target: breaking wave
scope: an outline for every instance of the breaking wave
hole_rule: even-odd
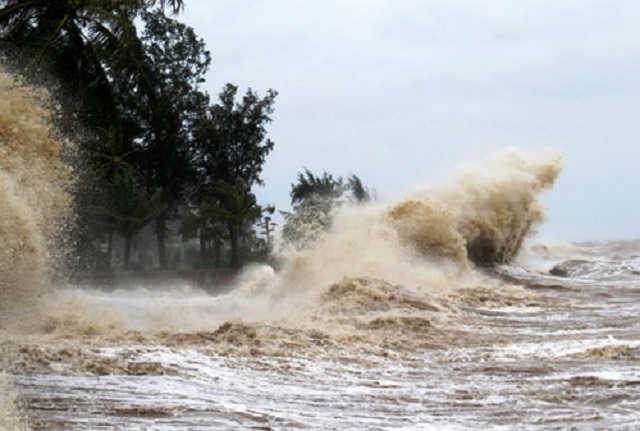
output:
[[[106,294],[88,289],[76,292],[59,291],[56,298],[47,298],[49,305],[43,313],[27,312],[30,319],[15,319],[15,312],[36,306],[41,299],[59,226],[71,210],[67,192],[71,171],[59,160],[63,147],[70,144],[57,140],[46,108],[47,93],[35,91],[6,74],[0,74],[0,91],[6,95],[0,103],[0,198],[7,203],[0,209],[0,248],[5,252],[0,257],[1,286],[0,320],[4,326],[15,320],[29,320],[40,315],[38,326],[43,332],[77,334],[150,329],[206,330],[227,320],[259,321],[272,318],[283,322],[300,319],[296,311],[303,309],[316,319],[320,309],[335,309],[322,300],[331,292],[344,292],[344,302],[355,293],[334,288],[339,283],[350,283],[348,280],[371,280],[361,284],[360,292],[386,285],[402,286],[413,298],[443,298],[455,291],[479,286],[497,287],[500,283],[475,270],[475,267],[511,262],[523,242],[545,215],[538,199],[540,192],[550,188],[562,168],[558,156],[536,157],[511,151],[486,162],[462,168],[453,179],[394,203],[378,202],[337,212],[331,229],[320,236],[310,248],[290,255],[283,269],[277,274],[268,267],[254,268],[241,277],[236,290],[217,299],[195,291],[186,297],[169,292],[162,301],[145,301],[165,294],[153,289]],[[191,311],[180,314],[172,313],[176,306]],[[366,298],[379,298],[379,294],[359,297],[361,302]]]
[[[538,199],[540,192],[552,187],[561,170],[560,157],[538,158],[511,151],[484,164],[469,166],[461,172],[455,181],[429,193],[421,199],[411,199],[395,205],[388,213],[402,239],[412,245],[423,254],[441,256],[454,260],[463,266],[470,262],[480,266],[490,266],[511,262],[517,254],[525,238],[529,236],[536,225],[544,220],[544,210]]]
[[[60,160],[61,151],[68,144],[58,139],[51,125],[51,114],[47,108],[48,94],[25,85],[15,77],[0,70],[0,334],[18,330],[32,329],[40,324],[44,307],[43,298],[52,262],[56,259],[55,245],[60,227],[69,213],[70,201],[67,191],[70,185],[70,170]],[[0,374],[0,429],[12,431],[28,429],[18,414],[15,397],[5,375]],[[8,360],[3,346],[0,367]]]
[[[337,214],[331,229],[320,237],[311,248],[294,254],[280,275],[275,292],[276,298],[287,297],[293,293],[318,295],[330,285],[346,277],[366,277],[411,287],[423,294],[447,294],[456,289],[480,285],[496,285],[474,267],[507,263],[514,259],[524,241],[544,219],[544,211],[539,199],[540,193],[552,186],[561,169],[560,159],[556,156],[540,158],[511,151],[485,163],[465,167],[449,182],[393,204],[378,203],[367,206],[345,209]]]
[[[24,370],[47,372],[64,367],[95,374],[144,375],[169,372],[155,363],[130,363],[124,358],[100,358],[85,346],[97,343],[117,345],[147,344],[208,346],[211,354],[287,355],[302,351],[306,356],[332,348],[354,348],[377,352],[391,350],[400,352],[455,343],[464,338],[454,325],[459,304],[507,304],[530,301],[530,294],[476,271],[476,267],[510,262],[545,215],[538,195],[552,186],[562,167],[558,156],[539,158],[511,151],[490,161],[462,169],[453,180],[396,202],[381,202],[339,210],[329,231],[322,233],[310,248],[290,255],[283,269],[277,273],[269,267],[252,267],[239,278],[237,288],[225,295],[213,296],[194,288],[118,290],[108,293],[87,287],[72,289],[48,289],[60,229],[73,211],[69,195],[72,173],[59,156],[71,144],[59,138],[51,124],[47,92],[34,90],[0,70],[0,230],[0,332],[7,334],[17,331],[56,342],[50,343],[8,341],[21,346],[17,365]],[[0,425],[15,431],[23,425],[15,419],[14,400],[0,380]]]
[[[48,96],[46,92],[36,90],[23,84],[16,77],[0,71],[0,173],[0,285],[0,325],[4,327],[21,319],[16,319],[16,313],[21,313],[26,309],[36,306],[55,254],[53,245],[62,222],[69,212],[70,202],[67,192],[69,186],[70,170],[60,161],[60,153],[66,144],[56,138],[51,122],[51,113],[46,107]],[[34,313],[28,313],[26,317],[32,317]]]

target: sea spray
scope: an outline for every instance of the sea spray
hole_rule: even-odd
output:
[[[507,285],[477,270],[468,258],[468,225],[504,227],[505,232],[496,233],[496,244],[503,238],[515,238],[512,253],[543,215],[537,195],[551,184],[540,180],[540,175],[519,167],[526,156],[520,155],[510,163],[469,183],[467,173],[482,167],[469,168],[454,181],[395,203],[382,202],[340,210],[329,230],[323,233],[309,249],[293,255],[278,274],[266,267],[251,268],[240,277],[236,290],[216,297],[187,286],[176,286],[172,289],[142,288],[107,292],[85,289],[59,296],[64,299],[76,295],[78,302],[68,302],[73,314],[63,308],[49,329],[54,338],[41,337],[48,342],[19,341],[19,361],[21,368],[40,374],[73,373],[120,376],[124,386],[128,376],[146,376],[149,380],[184,372],[189,362],[161,362],[169,350],[181,359],[197,352],[208,359],[232,356],[247,358],[269,358],[259,364],[272,362],[276,368],[294,366],[297,360],[315,358],[335,364],[351,363],[356,370],[366,370],[368,358],[393,358],[392,363],[422,352],[468,345],[471,339],[465,328],[471,307],[540,307],[543,303],[521,287]],[[394,210],[410,202],[436,202],[442,217],[394,218]],[[124,322],[97,327],[93,320],[117,308]],[[535,165],[542,171],[559,172],[559,160],[553,158]],[[431,364],[420,360],[419,369],[428,369]],[[292,376],[289,369],[283,375]]]
[[[551,188],[561,169],[561,161],[557,155],[539,156],[510,151],[482,163],[466,166],[452,179],[435,187],[431,187],[396,203],[374,203],[370,205],[343,209],[336,216],[331,229],[319,237],[313,246],[292,256],[282,272],[279,289],[286,295],[296,290],[321,291],[344,277],[371,277],[394,283],[419,286],[430,293],[449,292],[458,287],[464,287],[486,281],[482,275],[473,269],[477,265],[490,265],[509,262],[516,256],[524,239],[533,233],[536,225],[544,220],[544,210],[539,200],[540,192]]]
[[[70,169],[61,162],[60,155],[64,147],[70,145],[58,139],[51,123],[51,114],[47,108],[48,96],[45,90],[37,90],[24,84],[17,77],[0,70],[0,156],[0,256],[0,326],[5,327],[19,320],[23,323],[34,317],[46,278],[57,253],[53,246],[62,223],[69,213],[70,199],[67,191],[70,184]]]
[[[319,330],[342,345],[386,346],[392,349],[411,350],[457,342],[459,305],[532,303],[531,294],[520,287],[508,285],[482,271],[477,271],[477,266],[503,264],[515,258],[524,239],[534,233],[536,225],[544,220],[544,209],[539,199],[541,192],[551,188],[561,169],[561,161],[557,155],[538,156],[510,151],[485,162],[464,167],[450,180],[414,194],[397,202],[379,202],[339,210],[329,230],[321,234],[308,249],[294,253],[282,270],[260,294],[271,294],[270,316],[286,327],[303,328],[307,331]]]
[[[277,300],[288,301],[287,297],[308,296],[317,297],[333,284],[339,282],[345,277],[368,277],[406,285],[423,286],[432,292],[446,291],[452,278],[463,278],[460,269],[446,261],[425,258],[403,243],[394,227],[387,218],[388,205],[379,203],[360,207],[343,209],[337,214],[330,230],[319,237],[314,245],[308,249],[294,254],[282,270],[274,290]]]
[[[183,330],[208,330],[228,319],[257,321],[277,318],[286,324],[299,321],[298,312],[321,313],[327,298],[342,292],[361,292],[387,284],[395,286],[407,297],[443,297],[458,289],[498,284],[473,269],[475,265],[506,262],[515,256],[522,241],[544,217],[538,194],[552,185],[560,170],[557,157],[541,159],[513,152],[486,163],[466,168],[454,180],[397,202],[380,202],[339,210],[330,229],[320,235],[312,246],[291,256],[281,272],[254,271],[242,281],[237,292],[213,299],[197,291],[192,298],[180,297],[173,301],[161,292],[141,290],[139,301],[133,291],[126,299],[90,291],[59,294],[57,309],[71,312],[45,313],[39,327],[54,333],[82,334],[131,329]],[[0,105],[0,138],[2,142],[0,157],[0,193],[4,202],[0,233],[3,253],[0,262],[0,272],[5,275],[0,306],[0,318],[5,326],[18,313],[36,305],[45,283],[57,229],[69,210],[69,199],[66,191],[70,173],[58,156],[66,143],[58,141],[51,126],[51,115],[41,102],[47,98],[46,94],[22,85],[8,74],[0,74],[0,89],[5,96]],[[337,282],[359,280],[357,290],[335,288]],[[100,316],[100,322],[111,322],[100,326],[91,316]],[[361,280],[380,280],[379,285]],[[161,298],[150,302],[144,298]]]
[[[498,290],[502,283],[475,269],[488,255],[492,263],[504,262],[516,256],[521,241],[533,232],[536,224],[543,220],[543,209],[538,199],[540,193],[550,187],[560,171],[560,160],[555,156],[539,157],[510,151],[486,162],[464,167],[454,178],[395,202],[374,202],[367,205],[343,208],[336,213],[330,229],[322,233],[310,247],[290,255],[282,270],[276,273],[268,267],[250,267],[238,278],[236,287],[229,294],[213,297],[205,292],[176,285],[174,289],[145,288],[107,293],[84,289],[71,301],[73,313],[50,316],[51,326],[70,334],[101,332],[112,333],[121,329],[169,331],[204,331],[213,329],[226,321],[273,322],[287,326],[316,326],[321,322],[334,327],[330,321],[341,318],[340,306],[346,314],[355,302],[364,310],[366,298],[398,297],[403,300],[391,300],[390,304],[425,303],[443,311],[440,318],[445,321],[448,308],[440,305],[442,299],[459,291],[469,292],[479,286]],[[382,286],[392,286],[396,293],[380,293]],[[109,325],[99,325],[90,316],[98,316]],[[347,293],[343,301],[335,299],[342,292]]]
[[[456,179],[435,189],[430,189],[421,198],[408,200],[395,205],[389,212],[389,216],[404,241],[410,244],[425,255],[434,255],[449,258],[464,266],[469,263],[484,266],[507,263],[515,258],[524,240],[533,233],[535,226],[544,220],[544,210],[539,200],[540,193],[552,187],[561,170],[561,159],[554,155],[545,157],[523,154],[512,150],[482,164],[467,166],[460,170]]]

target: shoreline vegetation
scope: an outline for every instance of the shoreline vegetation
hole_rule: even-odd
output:
[[[266,159],[275,146],[267,132],[278,92],[269,88],[262,95],[250,88],[243,92],[230,82],[214,97],[202,88],[212,58],[202,38],[190,27],[179,21],[179,14],[184,8],[184,1],[144,0],[128,2],[0,0],[0,50],[1,72],[14,87],[31,94],[30,102],[49,113],[47,135],[59,148],[56,154],[41,154],[43,160],[61,159],[73,178],[64,191],[71,198],[69,213],[62,228],[47,234],[47,241],[60,257],[57,262],[49,262],[51,269],[80,273],[103,272],[113,269],[170,268],[177,244],[190,243],[196,251],[185,266],[204,268],[239,268],[247,262],[266,259],[272,249],[271,205],[258,203],[254,188],[263,185],[262,172]],[[27,149],[2,141],[15,153],[0,167],[11,174],[22,175],[13,165]],[[7,111],[5,121],[9,129],[16,119]],[[144,265],[135,255],[144,256]]]
[[[270,88],[261,95],[250,87],[243,93],[236,84],[226,83],[215,98],[202,88],[213,59],[202,38],[178,19],[185,1],[138,0],[133,2],[0,0],[0,53],[10,72],[1,72],[7,82],[22,75],[21,91],[30,94],[30,103],[48,115],[29,120],[42,126],[56,150],[38,155],[43,162],[60,164],[68,178],[63,190],[68,203],[55,205],[67,213],[60,215],[45,214],[33,233],[44,237],[39,255],[49,270],[78,277],[139,270],[185,270],[236,271],[252,262],[278,266],[278,246],[285,250],[308,249],[335,224],[341,208],[356,207],[376,200],[376,191],[354,174],[343,177],[328,172],[314,173],[303,167],[289,189],[291,209],[277,209],[272,204],[257,202],[256,187],[264,186],[263,168],[276,145],[268,135],[278,93]],[[490,266],[511,261],[531,227],[544,218],[537,194],[551,187],[562,168],[559,158],[537,161],[515,153],[504,155],[489,166],[511,175],[510,185],[472,170],[462,175],[457,186],[460,193],[407,200],[382,211],[381,219],[391,222],[396,234],[420,254],[446,257],[465,267],[468,260],[479,266]],[[9,157],[1,167],[13,176],[31,176],[30,166],[17,167],[21,159],[31,160],[29,142],[14,146],[9,136]],[[5,122],[11,130],[18,119],[8,107]],[[474,196],[474,205],[456,201],[457,196]],[[488,194],[482,189],[494,183],[496,191]],[[40,90],[34,83],[55,82]]]
[[[290,190],[292,210],[277,209],[271,204],[258,202],[255,189],[264,186],[263,168],[275,145],[268,132],[278,92],[270,88],[262,94],[250,88],[243,92],[237,85],[228,82],[215,97],[202,88],[212,59],[203,39],[179,20],[184,1],[143,0],[132,2],[68,2],[0,0],[0,73],[31,96],[30,103],[48,112],[47,133],[58,147],[57,153],[42,156],[61,161],[72,176],[64,191],[70,200],[63,224],[47,234],[50,269],[80,278],[115,271],[187,269],[220,271],[235,270],[258,261],[274,266],[278,230],[283,232],[283,248],[306,247],[330,225],[335,208],[348,204],[373,200],[375,193],[354,174],[344,178],[326,173],[317,175],[302,167]],[[26,147],[14,154],[4,168],[11,172]],[[16,120],[7,112],[6,124],[11,124]]]

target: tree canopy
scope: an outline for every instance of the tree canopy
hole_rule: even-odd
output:
[[[106,259],[110,261],[114,234],[126,241],[125,262],[129,260],[131,240],[153,220],[159,268],[170,267],[166,248],[169,235],[184,218],[182,232],[195,232],[205,244],[213,239],[217,249],[228,243],[230,266],[240,266],[243,257],[238,244],[256,237],[251,225],[263,214],[251,188],[262,183],[263,166],[274,145],[267,133],[277,93],[269,89],[263,98],[251,89],[240,97],[238,85],[226,84],[215,104],[201,88],[212,58],[201,37],[175,17],[184,7],[183,0],[0,0],[0,48],[25,58],[29,69],[43,69],[57,77],[66,94],[79,101],[66,111],[77,113],[84,130],[82,171],[86,180],[79,183],[78,206],[83,239],[76,242],[101,251],[106,237],[108,245]]]

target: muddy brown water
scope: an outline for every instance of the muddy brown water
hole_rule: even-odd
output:
[[[69,251],[62,228],[73,221],[72,189],[81,180],[64,160],[75,160],[75,144],[60,137],[51,122],[57,106],[46,92],[32,87],[0,69],[0,336],[0,430],[239,430],[342,429],[633,430],[640,429],[639,241],[592,243],[578,245],[540,244],[528,251],[520,247],[545,214],[538,196],[552,187],[563,166],[557,155],[539,157],[513,151],[459,171],[457,177],[408,195],[362,207],[345,208],[334,216],[331,231],[321,233],[311,248],[291,255],[281,274],[263,266],[247,270],[228,294],[215,296],[178,281],[169,286],[150,285],[101,291],[91,286],[51,286],[51,271],[60,265]],[[510,262],[517,255],[517,263],[487,275],[474,266]]]
[[[399,286],[372,279],[348,279],[325,291],[324,314],[315,315],[317,326],[334,328],[326,331],[276,323],[234,321],[210,330],[177,334],[132,331],[112,337],[51,338],[46,344],[15,342],[13,379],[23,411],[32,430],[100,430],[321,429],[566,430],[632,430],[640,428],[640,282],[633,275],[640,262],[627,259],[627,271],[617,271],[621,261],[594,260],[592,271],[582,278],[555,277],[516,267],[504,267],[495,275],[526,287],[520,291],[472,287],[422,304]],[[357,299],[340,310],[329,296],[337,292]]]

